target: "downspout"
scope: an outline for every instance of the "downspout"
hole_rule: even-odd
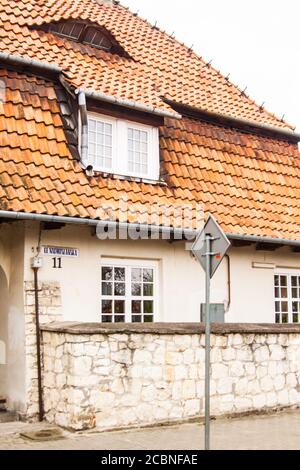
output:
[[[229,311],[231,304],[231,263],[230,258],[228,254],[226,254],[225,257],[227,261],[227,279],[228,299],[226,311],[227,312]]]
[[[38,394],[39,416],[39,422],[43,421],[44,413],[43,399],[42,382],[42,377],[41,354],[41,335],[40,331],[39,312],[38,277],[38,267],[33,264],[34,280],[34,284],[35,306],[35,312],[36,334],[36,345],[37,361],[38,383]]]
[[[83,91],[79,91],[78,96],[78,104],[79,108],[81,125],[80,146],[80,158],[83,163],[87,162],[88,152],[88,123],[87,112],[86,97],[84,92]]]

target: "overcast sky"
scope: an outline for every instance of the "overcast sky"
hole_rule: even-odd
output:
[[[194,45],[194,50],[210,62],[225,75],[231,73],[231,80],[244,89],[247,85],[247,93],[260,104],[264,102],[267,109],[281,117],[285,114],[285,120],[294,125],[300,130],[300,31],[299,23],[300,7],[299,0],[121,0],[122,4],[128,6],[135,12],[139,9],[139,15],[147,19],[153,24],[156,20],[158,26],[170,33],[174,31],[177,38],[189,46]]]

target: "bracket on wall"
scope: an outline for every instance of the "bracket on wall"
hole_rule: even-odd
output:
[[[49,231],[54,230],[58,230],[64,227],[65,227],[66,224],[65,223],[51,222],[43,222],[42,225],[42,230],[47,230]]]

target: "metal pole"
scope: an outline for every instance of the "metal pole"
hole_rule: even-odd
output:
[[[211,331],[210,324],[210,289],[211,267],[211,237],[208,233],[205,238],[206,248],[206,299],[205,322],[205,450],[210,450],[210,335]]]
[[[42,376],[41,353],[41,339],[40,334],[39,311],[39,307],[38,284],[38,269],[34,267],[34,281],[35,303],[35,310],[36,332],[36,342],[37,362],[38,384],[38,393],[39,415],[39,421],[42,422],[44,415],[43,397],[42,382]]]

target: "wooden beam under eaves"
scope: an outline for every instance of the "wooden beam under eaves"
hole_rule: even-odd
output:
[[[278,249],[283,247],[285,245],[280,244],[270,243],[265,243],[261,242],[256,244],[256,250],[259,251],[274,251]]]
[[[49,231],[54,230],[58,230],[64,227],[65,227],[66,224],[65,223],[51,222],[43,222],[42,225],[42,229],[45,230]]]
[[[231,245],[234,247],[243,247],[252,245],[254,242],[246,240],[238,240],[232,239],[231,241]]]

